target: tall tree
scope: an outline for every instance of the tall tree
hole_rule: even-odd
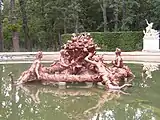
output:
[[[144,20],[143,12],[145,11],[141,11],[139,8],[144,4],[141,5],[140,2],[142,2],[143,0],[140,0],[141,1],[139,2],[139,0],[134,0],[135,1],[131,0],[124,0],[120,3],[121,7],[119,7],[122,13],[121,25],[120,29],[123,30],[138,30],[140,28],[140,24],[142,20],[143,18]],[[141,20],[139,19],[141,15],[141,18],[142,16]],[[145,0],[143,1],[147,1]]]
[[[118,31],[118,24],[119,20],[118,16],[119,12],[119,6],[118,6],[120,2],[118,1],[120,0],[114,0],[114,5],[115,3],[114,10],[114,16],[115,16],[114,20],[115,22],[114,27],[114,31]]]
[[[3,38],[2,25],[2,9],[3,5],[2,7],[2,1],[0,0],[0,51],[3,51]]]
[[[108,31],[107,30],[107,23],[108,25],[107,16],[107,11],[106,10],[108,6],[108,1],[106,0],[98,0],[99,3],[103,14],[103,18],[104,32]]]
[[[25,45],[25,49],[27,49],[27,51],[32,51],[31,46],[31,44],[29,34],[28,22],[27,18],[26,9],[26,1],[24,0],[19,0],[19,2],[21,11],[23,26],[22,24],[23,28],[24,35]]]
[[[11,13],[11,17],[12,29],[12,38],[13,46],[13,50],[17,52],[18,51],[20,51],[19,44],[19,38],[18,25],[16,23],[15,9],[15,0],[10,0]]]

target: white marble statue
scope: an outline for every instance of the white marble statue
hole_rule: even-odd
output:
[[[147,19],[145,19],[146,22],[148,26],[147,25],[146,30],[143,30],[144,35],[147,36],[154,36],[160,33],[158,31],[153,29],[152,26],[153,28],[153,22],[149,23]]]
[[[143,40],[143,51],[160,51],[160,41],[159,32],[151,27],[153,27],[153,22],[149,23],[147,19],[145,19],[145,20],[147,24],[147,28],[146,26],[145,30],[143,30],[144,35]]]

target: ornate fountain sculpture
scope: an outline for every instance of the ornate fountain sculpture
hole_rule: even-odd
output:
[[[152,26],[153,28],[153,23],[152,22],[150,23],[149,24],[148,20],[146,20],[147,25],[148,25],[145,30],[143,30],[144,35],[143,40],[143,51],[159,51],[160,50],[159,37],[159,32],[158,31],[153,29]]]
[[[104,63],[103,56],[96,55],[96,49],[97,45],[93,43],[93,39],[89,33],[78,34],[80,35],[73,34],[70,41],[69,39],[66,44],[64,44],[62,49],[60,52],[60,59],[52,64],[51,63],[50,67],[46,67],[41,64],[41,59],[43,56],[41,51],[38,52],[34,61],[30,68],[22,73],[18,80],[16,84],[20,84],[25,83],[29,81],[33,81],[38,80],[42,82],[49,82],[47,83],[54,82],[90,82],[94,83],[101,82],[105,85],[106,88],[113,89],[121,89],[127,86],[131,86],[131,84],[129,84],[125,83],[125,78],[133,77],[134,76],[130,69],[126,66],[123,63],[123,61],[121,57],[121,50],[117,48],[115,52],[116,56],[115,60],[113,61],[111,66],[109,67]]]

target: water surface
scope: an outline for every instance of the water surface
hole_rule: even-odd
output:
[[[31,64],[10,64],[8,65],[0,65],[0,111],[0,120],[160,120],[160,89],[159,91],[160,85],[160,71],[156,71],[152,72],[152,79],[142,80],[141,73],[142,69],[142,65],[134,64],[129,64],[133,72],[136,76],[133,82],[133,87],[129,88],[124,91],[131,95],[125,95],[120,92],[122,91],[106,91],[102,89],[98,88],[80,89],[81,88],[59,89],[52,86],[44,86],[40,84],[36,83],[32,84],[27,84],[22,86],[16,87],[12,87],[10,79],[7,74],[12,71],[15,79],[19,76],[21,72],[28,68]]]

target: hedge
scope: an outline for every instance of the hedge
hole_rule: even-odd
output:
[[[104,32],[106,33],[102,32],[90,32],[96,44],[98,44],[99,47],[101,47],[101,51],[114,51],[116,47],[121,48],[123,52],[124,51],[135,51],[142,50],[143,37],[143,33],[138,31],[129,31],[125,32]],[[63,33],[62,38],[63,43],[66,43],[67,40],[70,40],[71,36],[71,34],[64,34]]]

